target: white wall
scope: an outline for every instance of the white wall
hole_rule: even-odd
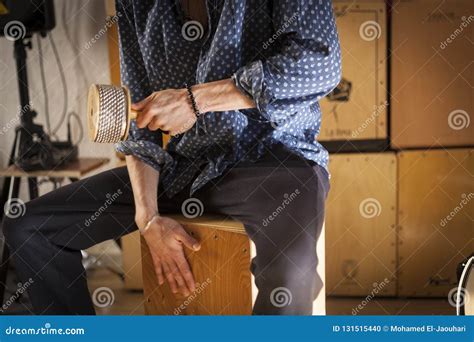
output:
[[[84,129],[84,137],[79,146],[80,156],[96,156],[114,158],[114,151],[112,145],[95,144],[88,141],[85,117],[87,94],[88,87],[92,83],[109,83],[110,78],[106,35],[102,35],[90,48],[84,47],[100,30],[104,29],[106,16],[104,2],[99,0],[55,0],[56,20],[56,27],[51,33],[54,37],[65,72],[68,89],[68,112],[75,112],[80,116]],[[0,36],[0,166],[5,167],[7,163],[14,136],[14,128],[10,128],[16,121],[19,109],[19,102],[15,62],[13,58],[13,43]],[[63,94],[60,76],[49,39],[45,38],[42,42],[51,121],[51,126],[55,127],[61,115],[63,106]],[[30,87],[30,95],[32,107],[39,113],[36,122],[45,125],[44,98],[41,84],[37,43],[36,37],[32,37],[33,49],[28,51],[28,72]],[[66,139],[66,124],[58,132],[61,139]],[[79,136],[76,128],[74,136]]]

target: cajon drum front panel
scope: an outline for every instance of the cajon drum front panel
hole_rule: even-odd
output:
[[[197,252],[186,250],[186,256],[189,262],[197,284],[195,292],[188,297],[172,293],[167,283],[159,287],[152,261],[146,242],[142,238],[142,252],[144,287],[145,305],[145,313],[152,315],[250,315],[252,310],[252,293],[250,267],[250,243],[246,234],[218,229],[198,223],[186,222],[181,222],[188,233],[192,235],[201,242],[201,249]]]

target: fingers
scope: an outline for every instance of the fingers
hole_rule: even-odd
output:
[[[180,231],[176,232],[176,239],[182,243],[189,249],[194,251],[198,251],[200,249],[200,245],[198,241],[191,236],[182,229]]]
[[[131,108],[134,110],[138,111],[142,111],[145,107],[153,98],[154,94],[152,94],[150,95],[141,101],[138,102],[131,105]]]
[[[171,274],[176,282],[177,286],[178,292],[185,296],[189,296],[190,292],[190,291],[187,287],[183,277],[181,274],[179,269],[176,263],[173,259],[170,259],[166,261],[166,263],[169,268]]]
[[[167,279],[170,286],[171,290],[174,294],[178,293],[178,292],[185,296],[189,296],[191,290],[187,286],[182,275],[181,274],[176,263],[171,259],[162,262],[162,264],[166,279]]]
[[[155,110],[153,106],[153,102],[150,102],[149,104],[144,107],[144,108],[138,116],[136,120],[137,126],[140,128],[146,128],[148,125],[150,129],[155,130],[159,127],[152,129],[152,126],[149,126],[151,122],[156,120],[156,115]]]
[[[165,276],[170,286],[172,293],[176,294],[178,291],[178,287],[175,279],[167,262],[163,261],[162,264],[163,270],[165,274]]]
[[[163,268],[166,278],[168,282],[173,293],[179,292],[185,296],[189,296],[191,292],[195,291],[195,283],[194,278],[190,269],[189,265],[183,254],[183,255],[177,256],[173,259],[169,259],[160,263],[160,271],[156,272],[159,279],[160,286],[163,282],[163,276],[161,268]],[[155,264],[155,270],[157,267]]]
[[[152,256],[153,263],[154,265],[155,271],[158,281],[159,285],[161,285],[164,283],[164,279],[162,265],[160,260],[158,257]]]
[[[146,106],[136,120],[138,128],[143,128],[148,127],[149,130],[154,131],[160,129],[166,133],[170,128],[166,123],[167,119],[163,117],[163,112],[157,109],[154,103],[151,102],[148,106]]]
[[[176,258],[176,263],[182,276],[183,277],[187,287],[191,292],[195,291],[195,281],[192,273],[190,269],[189,264],[183,254],[181,256]]]
[[[159,117],[156,116],[152,117],[151,121],[148,125],[148,128],[153,131],[160,129],[165,130],[167,130],[164,128],[166,128],[162,121],[164,121]]]

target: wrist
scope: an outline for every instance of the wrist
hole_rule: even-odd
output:
[[[159,214],[155,214],[145,225],[144,227],[138,229],[140,230],[141,235],[145,235],[146,233],[149,229],[154,223],[154,222],[160,218],[160,216]]]
[[[154,211],[140,211],[136,213],[135,218],[135,222],[137,226],[140,231],[143,231],[149,222],[152,221],[155,217],[159,216],[158,210]]]
[[[255,102],[247,96],[242,93],[236,86],[233,80],[229,78],[223,80],[200,84],[193,86],[193,91],[196,101],[198,107],[202,113],[244,109],[255,108]]]
[[[194,85],[192,89],[195,97],[196,103],[201,112],[202,113],[216,111],[221,111],[219,110],[225,106],[223,100],[228,92],[228,87],[229,85],[226,81],[228,80],[222,80]]]

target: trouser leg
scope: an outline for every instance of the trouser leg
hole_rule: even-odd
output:
[[[89,294],[80,251],[108,239],[115,239],[136,229],[134,222],[133,196],[126,168],[117,168],[71,184],[56,190],[27,203],[24,215],[17,218],[5,218],[3,229],[20,278],[24,284],[28,283],[27,289],[35,314],[93,314],[94,310]]]
[[[253,310],[253,314],[301,314],[310,315],[312,311],[312,304],[322,287],[322,281],[316,271],[318,260],[316,245],[324,220],[324,204],[329,186],[326,172],[318,166],[309,165],[306,161],[280,153],[270,153],[265,161],[233,168],[224,176],[218,179],[215,184],[204,189],[194,196],[203,201],[205,213],[216,213],[230,216],[243,223],[249,236],[256,245],[256,256],[252,261],[252,269],[258,289],[258,294]]]
[[[317,260],[316,241],[320,234],[324,216],[324,202],[328,189],[327,176],[321,168],[309,165],[301,159],[288,158],[287,154],[276,156],[271,152],[267,158],[254,164],[243,165],[231,169],[224,175],[195,194],[204,204],[205,212],[228,215],[243,223],[249,236],[256,245],[257,255],[252,262],[252,269],[259,292],[254,308],[254,314],[311,314],[312,302],[323,285],[316,273]],[[133,196],[126,168],[118,168],[83,180],[61,188],[28,203],[25,215],[16,219],[6,218],[3,228],[21,279],[23,283],[30,282],[28,290],[36,314],[93,314],[94,310],[88,291],[80,251],[108,239],[114,239],[135,230]],[[181,194],[172,199],[160,196],[159,203],[160,211],[164,214],[180,211],[181,203],[186,197]]]

